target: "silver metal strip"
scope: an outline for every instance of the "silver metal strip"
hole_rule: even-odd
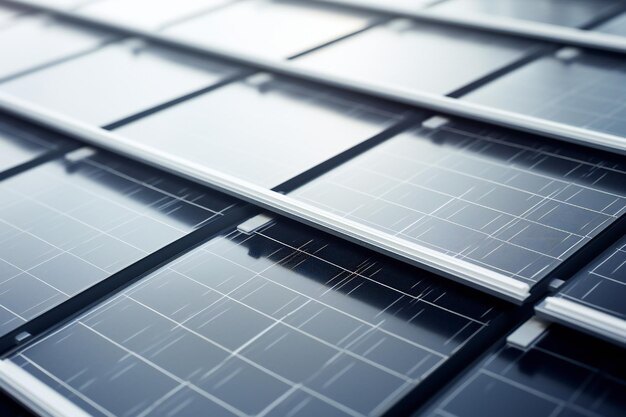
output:
[[[557,297],[548,297],[540,304],[535,309],[538,314],[545,318],[553,320],[593,334],[626,347],[626,321],[620,319],[611,315],[568,299]]]
[[[322,3],[352,7],[360,10],[381,13],[401,17],[417,19],[430,22],[439,23],[521,37],[567,45],[620,53],[626,53],[626,38],[620,36],[532,21],[499,16],[495,17],[476,13],[454,14],[438,11],[434,8],[410,9],[381,1],[380,5],[356,0],[315,0]]]
[[[293,65],[288,61],[262,58],[217,47],[210,47],[194,42],[175,39],[173,37],[134,28],[126,25],[115,23],[96,17],[85,17],[73,11],[63,10],[59,8],[38,6],[29,0],[16,0],[14,3],[32,7],[70,18],[100,25],[155,41],[164,44],[186,49],[231,61],[272,73],[360,93],[431,110],[493,124],[513,129],[541,135],[564,141],[619,153],[626,154],[626,139],[620,136],[603,133],[502,110],[435,94],[420,92],[408,92],[399,88],[375,86],[348,78],[330,75],[325,72],[302,68]]]
[[[91,417],[91,415],[80,408],[56,391],[38,379],[9,360],[0,360],[0,387],[6,391],[11,396],[23,404],[36,414],[42,417]]]
[[[367,247],[499,296],[520,303],[530,295],[530,288],[528,284],[487,269],[382,232],[359,223],[341,217],[290,197],[174,156],[138,143],[114,133],[82,123],[0,92],[0,109],[24,117],[91,144],[117,152],[177,174],[252,203],[271,211],[300,221],[304,223]]]

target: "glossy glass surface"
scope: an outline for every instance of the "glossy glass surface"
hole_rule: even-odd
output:
[[[625,12],[610,20],[606,23],[600,26],[596,29],[597,31],[620,36],[626,36],[626,12]]]
[[[26,71],[40,67],[62,59],[94,49],[111,39],[112,35],[93,29],[59,20],[55,20],[50,17],[26,15],[0,30],[0,48],[2,55],[0,62],[0,82],[10,77]]]
[[[341,93],[337,91],[281,79],[274,79],[261,75],[225,86],[118,129],[115,132],[161,152],[270,188],[274,187],[379,133],[397,121],[404,108]],[[181,122],[186,128],[181,130]]]
[[[556,295],[615,316],[626,321],[626,237],[625,237],[609,248],[590,265],[568,281],[568,285]]]
[[[214,239],[150,275],[20,353],[11,359],[96,416],[221,416],[225,415],[314,416],[378,416],[462,348],[475,341],[506,309],[491,298],[454,286],[424,273],[292,223],[281,220],[250,235],[235,232]]]
[[[612,7],[619,4],[620,0],[496,0],[445,0],[431,10],[454,14],[466,15],[474,13],[497,17],[499,16],[564,26],[579,27],[591,22],[596,17],[600,16]]]
[[[270,58],[286,58],[316,47],[361,29],[370,23],[372,16],[354,11],[350,12],[329,6],[307,2],[276,0],[252,0],[236,2],[229,6],[171,27],[164,31],[167,35],[228,50]]]
[[[471,369],[456,383],[443,393],[431,408],[419,416],[496,417],[506,416],[517,417],[535,416],[540,417],[621,417],[626,406],[626,367],[623,360],[623,351],[606,343],[577,332],[558,327],[552,327],[526,350],[505,346]]]
[[[453,122],[438,129],[421,128],[391,139],[291,193],[294,197],[390,234],[487,268],[533,285],[602,230],[626,212],[626,165],[617,158],[608,163],[605,155],[595,156],[587,150],[576,149],[563,144],[551,144],[534,137],[490,128],[484,125]]]
[[[582,53],[577,57],[570,59],[560,59],[555,56],[547,56],[524,66],[490,83],[463,97],[465,100],[567,124],[620,136],[626,136],[626,60],[603,54]]]
[[[177,22],[227,4],[230,0],[105,0],[99,0],[88,4],[78,9],[79,14],[113,22],[117,24],[122,24],[137,28],[149,30],[158,29],[170,23]]]
[[[360,81],[375,85],[409,91],[448,94],[517,60],[526,55],[536,44],[532,42],[475,31],[451,27],[437,26],[421,22],[401,21],[397,20],[385,25],[371,29],[304,56],[294,61],[294,65],[317,70],[347,79]]]
[[[64,159],[56,160],[0,182],[0,335],[4,334],[151,253],[181,237],[210,220],[233,203],[219,194],[209,194],[192,186],[188,183],[107,155],[97,156],[75,162]]]
[[[93,52],[0,85],[0,90],[38,105],[80,121],[103,126],[117,121],[153,107],[214,84],[235,73],[238,69],[209,59],[133,40],[109,45]]]
[[[0,116],[0,174],[7,170],[28,162],[53,150],[55,150],[68,143],[56,135],[51,134],[11,118],[4,116]]]

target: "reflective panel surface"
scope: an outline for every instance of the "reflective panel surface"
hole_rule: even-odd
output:
[[[56,150],[68,143],[58,136],[29,125],[18,120],[3,116],[0,120],[0,174],[7,170],[28,162],[53,150]]]
[[[626,367],[623,360],[623,351],[606,343],[577,332],[558,327],[553,327],[525,350],[505,346],[468,371],[460,380],[445,391],[428,411],[419,414],[420,416],[495,417],[507,416],[518,417],[534,416],[541,417],[621,417],[626,406]]]
[[[497,17],[505,17],[526,20],[563,26],[580,27],[593,21],[595,17],[600,16],[620,3],[619,0],[496,0],[445,0],[435,6],[432,10],[448,13],[465,15],[474,13]]]
[[[306,2],[278,0],[253,0],[236,2],[229,6],[168,28],[163,32],[174,37],[224,49],[269,58],[287,58],[354,32],[366,27],[372,21],[372,16],[358,12],[351,12],[325,5],[317,5]]]
[[[101,126],[109,124],[182,96],[210,86],[235,73],[236,68],[194,55],[133,40],[129,40],[109,45],[96,51],[25,76],[0,85],[0,90],[80,121]]]
[[[620,136],[626,136],[626,60],[601,54],[581,53],[577,57],[560,59],[556,56],[545,57],[524,66],[490,83],[463,97],[469,101],[567,124]]]
[[[626,166],[617,159],[610,162],[587,151],[543,141],[538,138],[464,122],[453,122],[436,129],[420,128],[389,140],[289,194],[304,201],[406,240],[476,264],[533,285],[619,217],[626,212]]]
[[[332,75],[376,85],[410,91],[448,94],[517,60],[526,55],[536,44],[531,42],[502,36],[495,37],[491,34],[451,27],[439,26],[406,20],[397,20],[382,26],[371,29],[304,56],[294,61],[295,65],[322,71]]]
[[[10,359],[95,416],[223,416],[227,415],[310,416],[378,416],[462,348],[480,340],[483,334],[507,310],[499,302],[290,222],[281,220],[250,235],[234,232],[211,241],[153,273]]]
[[[104,32],[39,15],[39,16],[26,15],[0,30],[0,46],[3,56],[0,62],[0,82],[10,77],[29,70],[94,49],[108,40],[112,39],[112,35]]]
[[[262,74],[220,88],[115,130],[119,134],[152,148],[269,188],[274,187],[379,133],[399,120],[406,109],[332,90],[286,80],[269,78]],[[180,129],[181,123],[185,124],[185,130]]]
[[[607,313],[626,321],[626,264],[626,236],[614,245],[608,249],[590,265],[568,281],[567,286],[555,295]]]
[[[71,156],[53,161],[0,182],[0,335],[4,334],[102,280],[206,223],[233,203],[219,194],[207,194],[204,190],[195,188],[188,183],[107,155],[95,156],[74,162]]]
[[[230,0],[178,0],[174,1],[168,0],[99,0],[87,4],[78,10],[80,14],[134,27],[149,30],[158,29],[168,24],[189,18],[227,4]]]

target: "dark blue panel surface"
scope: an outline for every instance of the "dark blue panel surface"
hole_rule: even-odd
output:
[[[619,160],[563,144],[550,143],[535,137],[464,122],[452,122],[437,129],[420,128],[393,138],[357,157],[290,194],[305,201],[384,232],[482,266],[533,285],[604,229],[626,212],[626,165]]]
[[[104,154],[73,162],[71,155],[65,158],[60,158],[0,182],[0,334],[4,334],[151,253],[215,218],[231,205],[232,201],[217,193],[208,193],[203,189],[159,172]]]
[[[415,414],[421,416],[454,417],[499,417],[503,416],[568,417],[621,417],[626,406],[626,368],[621,349],[575,331],[553,326],[526,350],[513,347],[503,347],[472,368],[457,382],[444,391],[428,410]]]
[[[431,275],[290,222],[281,220],[250,235],[236,232],[214,239],[150,275],[12,357],[15,362],[94,415],[206,416],[225,415],[355,416],[380,415],[465,347],[480,341],[490,326],[504,316],[508,309],[496,300],[441,280]]]
[[[489,83],[462,98],[469,101],[579,127],[620,136],[626,136],[626,61],[620,56],[604,55],[599,53],[581,52],[578,57],[560,59],[556,56],[546,56]]]

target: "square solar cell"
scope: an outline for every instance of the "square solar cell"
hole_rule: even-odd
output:
[[[259,74],[199,96],[115,130],[119,134],[151,149],[270,188],[274,187],[381,132],[400,120],[406,108],[317,86]],[[185,129],[181,131],[179,123],[184,123]]]
[[[137,168],[127,161],[108,155],[96,155],[78,161],[70,156],[64,159],[60,158],[0,182],[0,308],[3,312],[0,334],[5,334],[20,325],[181,237],[218,216],[231,205],[232,201],[218,194],[209,194],[185,182],[145,168]]]
[[[294,60],[294,65],[316,70],[346,79],[362,81],[370,85],[393,88],[407,92],[415,91],[442,94],[448,94],[465,86],[523,57],[538,44],[533,42],[481,32],[452,27],[439,26],[422,22],[412,22],[408,20],[395,20],[385,25],[376,27]]]
[[[609,20],[605,24],[601,25],[595,29],[597,31],[620,36],[626,36],[626,12],[625,12]]]
[[[23,72],[32,70],[97,48],[113,38],[112,34],[92,28],[40,15],[39,16],[25,15],[0,31],[0,48],[3,52],[3,58],[0,62],[0,82]]]
[[[599,53],[581,52],[575,57],[570,57],[572,50],[565,54],[544,57],[522,67],[487,84],[463,97],[468,101],[583,128],[620,136],[626,136],[626,61],[618,57]]]
[[[87,123],[104,126],[179,97],[213,85],[236,73],[237,68],[195,55],[131,39],[109,45],[91,53],[16,79],[0,85],[0,90],[48,109]]]
[[[290,193],[295,198],[405,240],[475,264],[532,285],[538,282],[600,232],[626,212],[626,166],[616,158],[611,163],[601,157],[564,144],[550,144],[538,138],[465,122],[450,122],[436,129],[424,127],[396,136]]]
[[[603,417],[614,417],[621,416],[626,405],[626,368],[622,359],[623,351],[602,341],[568,329],[554,326],[526,348],[504,346],[491,353],[478,364],[468,369],[459,380],[441,393],[426,410],[413,414],[417,416],[497,417],[501,416],[574,417],[590,416]]]
[[[433,6],[432,10],[441,12],[466,16],[473,14],[482,15],[495,18],[502,17],[518,19],[569,27],[581,27],[615,7],[620,2],[613,0],[500,0],[496,1],[488,0],[445,0]]]
[[[214,46],[225,50],[253,55],[266,58],[288,58],[367,27],[374,20],[372,15],[309,2],[278,0],[253,0],[238,2],[211,13],[206,14],[170,27],[164,33],[175,38],[191,41],[201,45]]]
[[[39,129],[7,116],[0,117],[0,176],[7,170],[14,168],[31,161],[48,153],[49,152],[69,146],[69,142],[61,137]]]
[[[187,416],[194,410],[212,410],[210,415],[329,416],[380,416],[410,391],[428,383],[428,376],[465,348],[481,342],[484,334],[504,317],[509,308],[494,299],[440,280],[420,271],[291,222],[281,219],[250,234],[234,231],[215,238],[147,276],[9,359],[94,416],[154,415]],[[130,387],[141,380],[141,389]]]
[[[79,14],[119,24],[127,25],[134,28],[149,30],[155,30],[174,22],[182,21],[186,18],[195,16],[226,4],[232,0],[179,0],[174,2],[170,0],[101,0],[93,2],[89,2],[77,10]]]

